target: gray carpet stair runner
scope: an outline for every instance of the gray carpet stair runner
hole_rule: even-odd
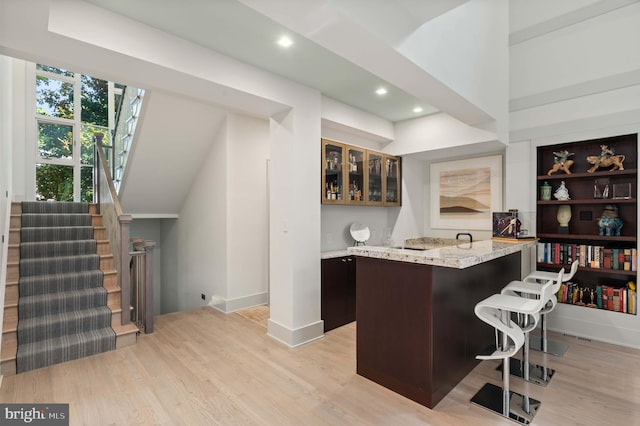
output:
[[[103,285],[103,274],[100,268],[100,260],[93,237],[92,217],[87,203],[55,202],[23,202],[21,219],[20,272],[19,287],[17,373],[23,372],[115,349],[115,334],[111,326],[111,312],[107,305],[107,292]]]

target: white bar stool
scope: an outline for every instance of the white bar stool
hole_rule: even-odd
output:
[[[523,345],[525,341],[524,331],[511,319],[511,313],[533,316],[538,315],[543,303],[540,299],[532,299],[516,296],[501,294],[495,294],[477,303],[473,311],[479,319],[495,328],[496,332],[496,349],[493,353],[486,355],[476,355],[477,359],[485,360],[490,359],[503,359],[503,383],[502,388],[487,382],[470,401],[500,415],[525,425],[530,423],[541,405],[540,401],[531,398],[509,390],[509,379],[510,359]],[[549,281],[541,286],[545,288],[551,288],[552,282]]]
[[[564,273],[564,268],[545,282],[544,286],[537,282],[525,281],[512,281],[502,289],[501,294],[516,296],[520,297],[538,299],[540,303],[541,308],[539,313],[532,316],[518,315],[518,322],[523,331],[525,338],[524,344],[522,350],[522,360],[510,358],[510,374],[541,386],[547,386],[556,371],[545,367],[544,365],[530,364],[529,360],[530,338],[529,332],[536,328],[538,323],[542,316],[548,301],[555,298],[554,292],[556,283],[562,282]]]
[[[544,352],[562,358],[568,349],[568,345],[564,343],[552,341],[548,341],[547,336],[547,324],[545,318],[546,314],[554,310],[557,304],[557,297],[552,297],[541,313],[540,326],[541,324],[541,336],[531,336],[530,347],[531,349]],[[526,276],[523,281],[534,282],[545,281],[557,277],[557,273],[545,271],[534,271]],[[571,266],[569,273],[564,275],[561,282],[554,282],[554,295],[559,291],[561,283],[569,281],[573,278],[578,269],[578,261],[574,261]]]

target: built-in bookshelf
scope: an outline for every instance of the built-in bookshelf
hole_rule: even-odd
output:
[[[537,269],[555,271],[564,266],[566,271],[574,260],[578,260],[579,268],[571,282],[565,283],[558,293],[558,302],[636,315],[637,238],[637,133],[605,138],[537,147],[537,181],[538,197],[536,213],[536,234],[539,239],[537,250]],[[617,216],[622,227],[601,227],[600,218],[608,215]],[[562,187],[568,189],[569,199],[557,198],[553,195]],[[611,156],[616,156],[609,166],[592,164]],[[560,214],[569,215],[568,224],[562,220]],[[568,164],[564,171],[558,163]],[[562,158],[563,151],[567,156]]]

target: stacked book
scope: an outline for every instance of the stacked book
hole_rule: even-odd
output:
[[[560,289],[557,294],[558,302],[601,309],[618,312],[632,314],[637,314],[637,291],[629,287],[635,287],[634,285],[618,288],[608,285],[597,285],[595,288],[583,287],[574,282],[568,282],[562,284]]]
[[[604,246],[577,244],[554,242],[539,242],[537,245],[537,262],[541,263],[561,265],[568,265],[572,264],[574,260],[578,260],[580,267],[629,271],[637,271],[637,248],[605,248]]]

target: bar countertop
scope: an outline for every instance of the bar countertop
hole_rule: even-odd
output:
[[[430,238],[406,240],[403,248],[398,247],[364,246],[348,247],[347,252],[352,255],[396,261],[446,267],[451,268],[464,269],[470,267],[535,246],[536,240],[532,239],[508,241],[486,240],[470,242],[461,240]]]

